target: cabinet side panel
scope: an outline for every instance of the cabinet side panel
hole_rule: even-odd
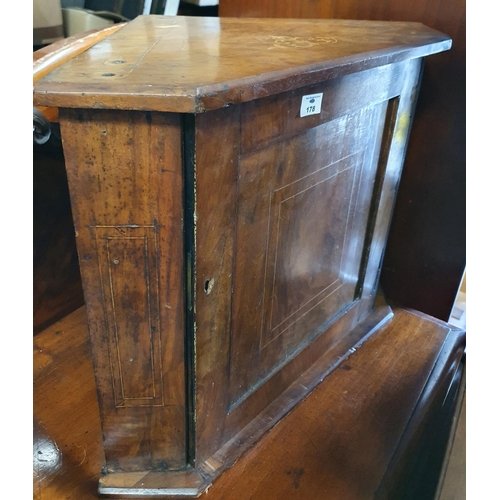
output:
[[[180,125],[178,115],[151,113],[91,110],[60,110],[61,126],[93,356],[102,423],[107,472],[179,469],[185,466],[184,304],[183,294],[182,180]]]
[[[375,186],[375,197],[372,204],[373,226],[370,230],[370,251],[366,258],[365,276],[359,293],[365,304],[362,314],[367,312],[368,305],[374,299],[379,283],[380,274],[394,208],[396,196],[401,176],[419,89],[422,69],[422,59],[414,59],[406,62],[404,85],[398,98],[392,99],[389,103],[387,120],[386,120],[379,162],[380,175]]]
[[[197,210],[197,254],[196,258],[197,280],[197,396],[196,400],[197,424],[196,433],[197,439],[196,462],[201,463],[221,447],[229,395],[228,389],[229,358],[233,277],[233,267],[236,221],[237,172],[239,147],[239,127],[240,107],[232,107],[199,115],[196,119]]]

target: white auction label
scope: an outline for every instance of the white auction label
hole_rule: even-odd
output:
[[[300,117],[302,117],[321,113],[321,108],[323,93],[318,94],[308,95],[303,96],[302,99],[300,111]]]

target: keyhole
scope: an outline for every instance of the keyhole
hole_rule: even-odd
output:
[[[211,278],[205,282],[204,289],[206,295],[209,295],[211,292],[213,288],[214,284],[214,278]]]

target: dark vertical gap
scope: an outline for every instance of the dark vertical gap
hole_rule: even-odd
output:
[[[184,233],[185,275],[185,371],[186,393],[186,461],[188,465],[194,466],[195,458],[195,321],[196,317],[195,304],[195,201],[196,179],[195,170],[196,166],[195,155],[195,117],[191,114],[181,115],[182,131],[182,154],[184,181],[184,223],[183,227]]]
[[[380,261],[378,266],[377,275],[375,282],[376,286],[378,286],[381,278],[383,262],[387,248],[392,221],[399,191],[399,185],[401,181],[406,155],[409,143],[409,135],[412,129],[415,113],[417,101],[417,97],[419,94],[422,82],[424,68],[423,59],[420,59],[420,67],[415,88],[413,89],[412,93],[410,109],[410,119],[408,127],[408,134],[403,147],[402,158],[403,158],[397,181],[394,189],[396,194],[395,198],[393,201],[390,213],[388,231],[385,244],[382,251]],[[394,120],[397,118],[394,115]]]
[[[378,210],[390,152],[400,100],[399,96],[389,99],[382,138],[382,144],[374,184],[372,198],[370,205],[367,227],[363,247],[363,252],[360,265],[359,277],[355,291],[355,301],[361,297],[366,275],[367,267],[370,255],[371,243],[373,238]]]

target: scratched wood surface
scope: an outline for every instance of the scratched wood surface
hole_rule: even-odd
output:
[[[95,110],[61,110],[60,117],[82,280],[88,313],[104,434],[107,470],[138,470],[180,468],[185,464],[184,319],[184,276],[178,265],[182,262],[182,180],[179,117],[175,115]]]
[[[378,490],[390,462],[412,421],[420,415],[427,424],[434,421],[426,410],[440,392],[446,391],[447,374],[454,373],[451,361],[463,351],[463,334],[441,322],[411,311],[396,309],[394,319],[345,360],[298,406],[218,480],[202,498],[217,500],[238,498],[274,500],[297,499],[368,500]],[[34,338],[34,499],[39,500],[97,500],[97,484],[102,464],[103,452],[85,311],[82,307]]]
[[[197,351],[203,355],[197,369],[197,410],[200,416],[197,423],[197,456],[200,461],[206,460],[223,445],[224,428],[221,424],[225,421],[228,394],[219,388],[226,386],[230,360],[227,356],[230,344],[231,318],[228,313],[232,302],[232,274],[235,246],[235,217],[237,198],[238,157],[240,140],[238,128],[233,125],[238,122],[240,109],[235,107],[200,115],[197,119],[196,139],[199,144],[197,151],[197,160],[202,165],[218,165],[216,169],[212,168],[198,169],[197,182],[208,187],[198,192],[198,216],[200,223],[197,233],[197,241],[206,250],[197,254],[197,295],[201,305],[197,312]],[[211,138],[215,136],[222,139],[214,143]]]
[[[60,40],[38,50],[33,53],[33,83],[35,83],[43,77],[72,58],[81,53],[113,33],[122,27],[125,23],[121,23],[99,30],[92,30],[82,33]],[[38,107],[50,122],[58,122],[58,113],[57,108]]]
[[[364,249],[362,243],[365,234],[377,169],[381,138],[387,110],[387,102],[341,115],[322,125],[242,157],[239,164],[236,266],[234,271],[233,328],[235,333],[231,346],[231,410],[253,391],[253,386],[269,375],[282,360],[291,357],[304,342],[309,342],[325,322],[354,305]],[[254,256],[265,255],[265,259],[247,259],[248,252]],[[321,214],[335,214],[329,218]]]
[[[329,78],[413,57],[421,57],[449,48],[451,42],[447,36],[417,23],[394,23],[328,20],[252,20],[187,17],[139,16],[117,32],[40,80],[35,87],[35,99],[38,105],[64,107],[89,107],[191,112],[214,109],[322,81]]]

